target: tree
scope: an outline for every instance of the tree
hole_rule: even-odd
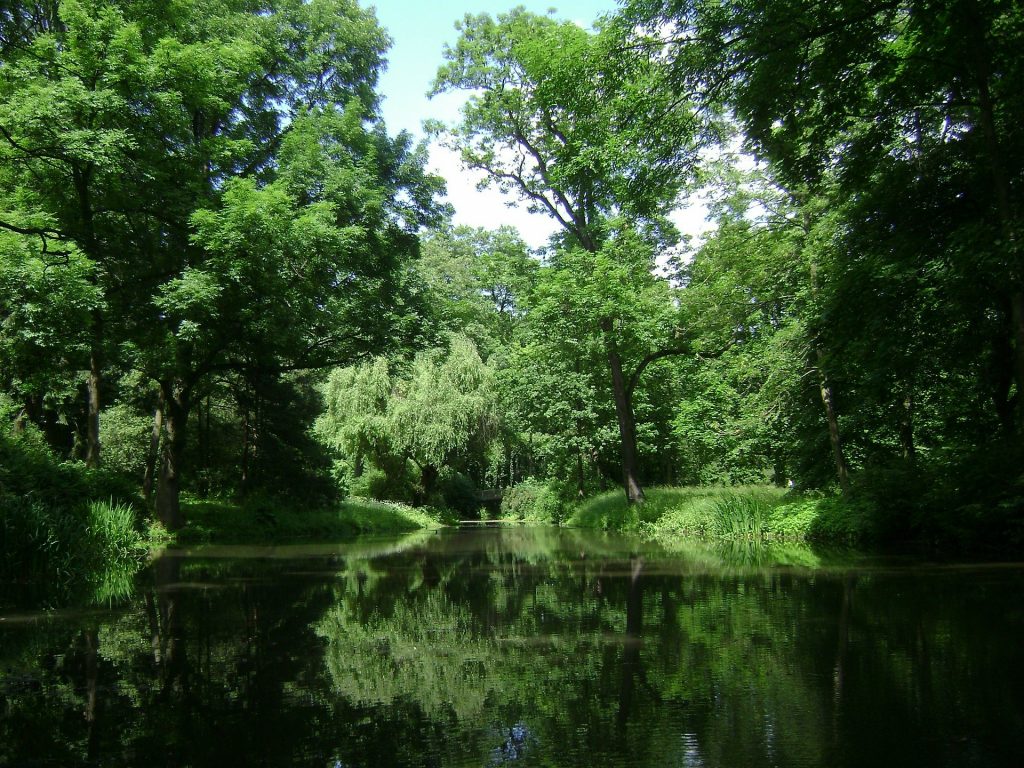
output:
[[[119,275],[129,268],[132,252],[126,245],[136,206],[132,155],[146,143],[138,131],[149,127],[142,115],[152,103],[138,92],[157,64],[148,55],[138,23],[126,17],[122,8],[73,0],[62,3],[14,3],[0,17],[4,64],[0,85],[0,175],[5,192],[0,203],[0,228],[38,241],[40,254],[60,270],[62,254],[70,247],[92,264],[87,280],[106,295]],[[109,302],[94,302],[88,323],[88,413],[86,433],[86,461],[91,467],[100,463],[99,413],[101,405],[100,391],[105,349],[104,309],[109,309]],[[79,257],[67,263],[70,281],[76,279]]]
[[[413,147],[409,135],[389,138],[377,115],[374,89],[388,39],[372,14],[350,0],[276,0],[257,9],[237,0],[159,6],[129,2],[94,4],[71,0],[65,3],[17,4],[0,16],[5,49],[0,114],[0,172],[8,183],[0,205],[0,227],[36,242],[41,253],[72,247],[92,265],[86,274],[103,299],[94,303],[90,324],[89,461],[98,462],[100,386],[105,360],[138,369],[159,384],[165,437],[157,505],[159,517],[171,528],[181,525],[178,494],[189,417],[195,395],[212,376],[232,372],[252,378],[346,362],[418,333],[412,274],[405,264],[417,249],[417,230],[443,212],[433,201],[443,182],[424,173],[425,149]]]
[[[809,0],[775,3],[747,0],[726,5],[698,0],[683,3],[633,0],[626,10],[627,21],[652,31],[652,41],[675,68],[675,89],[682,94],[702,94],[725,103],[735,112],[754,148],[772,161],[777,176],[789,190],[825,195],[824,183],[834,185],[830,207],[849,204],[846,224],[862,250],[871,232],[876,260],[903,277],[928,272],[924,260],[952,278],[947,287],[958,296],[976,296],[973,306],[963,305],[978,326],[990,326],[989,317],[1000,318],[1002,329],[984,342],[993,361],[1006,361],[1017,394],[1024,391],[1024,273],[1020,248],[1022,136],[1024,70],[1018,52],[1024,41],[1024,18],[1017,4],[952,0],[869,0],[836,6]],[[1004,382],[993,399],[1004,423],[1024,420],[1024,399],[1011,397]],[[897,251],[885,239],[915,226],[913,212],[923,207],[931,211],[926,239],[905,240]],[[999,370],[995,381],[1009,380]],[[882,211],[889,217],[878,227]]]
[[[482,361],[473,342],[463,335],[451,334],[446,345],[420,351],[405,370],[381,357],[361,365],[333,370],[325,386],[326,411],[317,421],[316,430],[321,439],[347,461],[355,475],[362,474],[367,459],[393,477],[388,478],[393,487],[399,483],[407,461],[412,461],[419,470],[419,502],[432,500],[442,468],[470,473],[479,483],[486,468],[488,444],[498,435],[500,426],[493,368]]]
[[[424,239],[416,270],[427,286],[426,302],[431,312],[435,333],[457,332],[469,335],[486,358],[510,344],[514,326],[521,317],[521,299],[532,286],[539,263],[530,256],[526,245],[512,227],[503,226],[496,230],[460,227],[429,233]]]
[[[592,34],[571,23],[534,15],[520,8],[497,17],[468,15],[461,26],[462,34],[455,46],[446,50],[447,63],[439,70],[433,89],[434,94],[459,89],[473,91],[463,111],[461,123],[447,133],[449,144],[459,149],[465,166],[484,171],[487,182],[526,201],[530,211],[547,213],[564,229],[564,243],[598,255],[615,230],[632,228],[642,233],[641,241],[663,243],[672,239],[664,217],[695,173],[698,153],[712,133],[696,116],[690,102],[669,90],[658,57],[647,55],[642,47],[623,45],[620,31],[609,27]],[[599,318],[619,423],[624,489],[631,502],[644,500],[636,464],[635,418],[631,408],[627,376],[622,369],[615,317]],[[641,259],[642,269],[649,269],[648,261]]]

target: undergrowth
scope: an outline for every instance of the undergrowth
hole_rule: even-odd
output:
[[[583,502],[570,514],[567,523],[573,526],[638,532],[651,537],[666,539],[691,537],[736,540],[765,539],[790,540],[824,540],[847,543],[865,540],[871,537],[873,522],[869,506],[829,496],[807,497],[788,495],[785,490],[769,486],[735,486],[731,487],[677,487],[648,489],[645,503],[628,505],[621,491],[608,492]]]
[[[352,498],[332,507],[308,509],[291,506],[286,501],[265,497],[256,497],[239,502],[217,499],[185,499],[182,505],[187,525],[173,536],[178,543],[253,544],[319,540],[339,540],[370,533],[390,534],[442,527],[449,519],[439,511],[425,507],[415,508],[401,503]]]
[[[0,434],[0,568],[1,602],[15,605],[32,592],[32,602],[54,605],[75,596],[92,596],[101,603],[123,594],[141,565],[146,542],[139,527],[135,503],[120,476],[86,468],[80,464],[58,461],[32,432],[17,436]]]

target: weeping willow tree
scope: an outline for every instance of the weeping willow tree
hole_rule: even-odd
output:
[[[452,333],[446,346],[421,351],[406,368],[384,358],[332,371],[324,387],[325,411],[315,424],[316,435],[335,452],[340,469],[357,478],[373,467],[385,474],[387,494],[401,496],[403,484],[411,474],[414,486],[409,489],[414,501],[429,501],[436,491],[438,480],[445,470],[464,473],[479,483],[487,464],[488,449],[500,430],[494,367],[483,362],[474,342],[462,335]]]

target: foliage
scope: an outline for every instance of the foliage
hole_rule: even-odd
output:
[[[531,479],[527,479],[505,490],[501,501],[500,514],[501,519],[534,523],[559,524],[565,513],[565,506],[556,489],[552,483]]]
[[[640,49],[622,48],[613,35],[588,32],[574,23],[533,14],[519,8],[493,18],[486,14],[465,16],[458,42],[446,50],[447,63],[440,68],[434,86],[434,94],[460,90],[471,92],[459,125],[446,131],[450,144],[461,152],[465,166],[485,171],[489,182],[525,201],[528,210],[553,216],[579,244],[592,251],[601,241],[606,220],[622,213],[636,221],[659,222],[690,175],[701,142],[694,140],[695,118],[692,105],[665,87],[664,73],[657,58]],[[659,132],[648,131],[645,126],[657,122]]]
[[[101,411],[101,422],[103,434],[104,466],[117,473],[131,477],[137,482],[141,482],[145,469],[146,458],[153,426],[151,414],[147,415],[139,414],[131,404],[119,403]]]
[[[335,506],[312,508],[277,498],[255,497],[241,503],[211,499],[206,500],[192,499],[186,501],[190,522],[185,528],[175,534],[174,541],[178,543],[243,544],[265,544],[281,542],[318,541],[324,542],[348,540],[359,534],[390,534],[442,527],[441,513],[426,507],[413,508],[405,504],[352,497]]]
[[[431,503],[442,466],[481,479],[487,466],[487,448],[498,432],[494,369],[482,361],[474,343],[464,335],[451,335],[446,347],[427,349],[417,354],[406,370],[382,357],[356,367],[333,370],[324,387],[326,410],[316,422],[316,434],[352,469],[351,487],[381,498],[393,498]],[[411,489],[409,485],[409,461],[415,465],[419,475]],[[384,474],[361,481],[360,476],[369,470],[369,464]],[[411,500],[405,493],[412,490]]]
[[[33,585],[44,594],[41,600],[63,602],[84,589],[95,594],[114,594],[100,587],[117,572],[121,583],[140,568],[143,541],[138,528],[138,516],[130,496],[113,498],[105,494],[118,486],[106,474],[87,470],[80,464],[59,462],[42,443],[41,436],[30,433],[16,438],[0,432],[0,548],[4,553],[0,569],[0,580]]]
[[[430,233],[424,238],[416,270],[425,283],[434,334],[459,333],[470,337],[485,360],[493,354],[505,355],[515,327],[523,314],[523,300],[535,281],[538,263],[529,256],[526,245],[514,229],[505,226],[492,231],[479,228],[457,227]]]

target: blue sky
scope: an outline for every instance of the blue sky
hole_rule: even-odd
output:
[[[428,101],[426,94],[442,61],[444,44],[456,42],[458,34],[453,25],[468,13],[504,13],[519,4],[536,13],[546,13],[553,7],[557,18],[568,19],[589,27],[598,16],[612,12],[617,8],[616,0],[565,0],[559,3],[548,0],[467,0],[463,2],[400,0],[379,0],[373,3],[381,25],[387,29],[394,43],[388,54],[388,69],[381,79],[379,91],[386,97],[383,105],[384,117],[391,133],[403,129],[419,134],[422,120],[429,117],[450,120],[457,118],[458,96],[444,96]]]
[[[380,78],[378,92],[384,96],[382,111],[389,133],[405,129],[422,138],[422,120],[432,117],[450,123],[458,119],[458,111],[465,98],[463,94],[444,94],[429,100],[426,95],[443,60],[444,44],[454,44],[458,37],[454,24],[468,13],[503,13],[520,4],[532,12],[544,14],[554,7],[556,18],[569,20],[588,28],[601,16],[614,12],[618,6],[615,0],[471,0],[456,3],[445,0],[378,0],[373,3],[379,21],[394,41],[388,55],[388,69]],[[434,144],[431,148],[431,169],[445,177],[448,183],[448,200],[455,208],[455,223],[492,229],[505,224],[515,226],[533,249],[544,245],[557,226],[554,221],[541,214],[530,214],[514,200],[493,190],[477,191],[476,186],[479,176],[463,170],[456,154]],[[705,228],[701,206],[672,217],[684,231],[695,234]]]

